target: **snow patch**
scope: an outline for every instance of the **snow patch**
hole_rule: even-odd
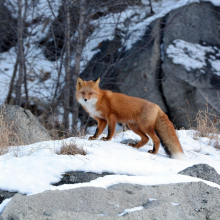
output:
[[[140,207],[129,208],[131,209],[125,209],[123,213],[119,214],[118,215],[118,216],[122,216],[126,214],[126,213],[133,212],[141,210],[145,209],[144,208],[143,206],[138,206]]]
[[[180,39],[177,39],[172,42],[174,43],[169,45],[166,51],[168,57],[172,59],[173,63],[183,65],[187,71],[191,71],[199,68],[201,73],[205,73],[204,69],[209,63],[211,66],[212,73],[220,76],[220,59],[218,55],[220,53],[220,49],[216,47],[208,46],[203,41],[203,46],[199,44],[196,44],[190,43]]]
[[[0,215],[2,213],[6,205],[10,202],[11,198],[7,199],[5,199],[0,205]]]

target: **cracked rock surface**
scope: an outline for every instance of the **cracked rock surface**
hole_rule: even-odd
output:
[[[85,187],[68,190],[64,190],[48,191],[30,196],[23,196],[18,194],[14,196],[3,212],[1,219],[60,219],[146,219],[170,219],[174,220],[181,219],[196,219],[200,220],[204,219],[220,219],[220,189],[209,186],[202,182],[196,182],[192,183],[181,183],[165,185],[149,186],[145,186],[126,184],[119,184],[111,186],[107,189],[94,187]],[[131,209],[142,205],[143,209],[135,212],[127,212],[122,216],[117,216],[127,209]]]

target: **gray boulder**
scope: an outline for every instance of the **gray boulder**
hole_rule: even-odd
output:
[[[216,114],[219,118],[220,109],[218,93],[220,88],[219,83],[220,80],[218,75],[213,71],[211,66],[208,62],[201,72],[200,69],[186,70],[183,64],[174,64],[172,60],[166,53],[167,49],[176,39],[180,39],[190,43],[203,45],[205,43],[207,46],[212,45],[219,49],[220,42],[219,33],[220,11],[220,7],[216,7],[210,3],[194,3],[170,12],[165,18],[166,24],[163,38],[164,48],[164,61],[162,67],[164,75],[164,79],[162,82],[162,89],[164,94],[171,118],[173,119],[175,124],[179,127],[185,127],[187,128],[195,115],[200,110],[207,110],[207,103],[209,106],[213,116]],[[205,54],[209,60],[210,53]],[[196,126],[195,122],[191,125]]]
[[[211,187],[201,182],[195,182],[193,183],[182,183],[165,185],[149,186],[145,186],[126,184],[120,184],[112,186],[107,189],[92,187],[88,187],[59,191],[48,191],[30,196],[15,195],[3,211],[1,219],[14,219],[18,220],[31,219],[113,219],[168,219],[196,219],[200,220],[204,219],[220,219],[220,189]],[[142,206],[142,210],[131,212],[124,210],[133,208]],[[118,216],[120,214],[123,216]]]
[[[189,167],[179,172],[178,174],[191,176],[193,177],[200,178],[204,180],[210,181],[216,183],[220,185],[220,176],[213,167],[212,167],[207,164],[197,164],[190,167]]]
[[[37,142],[51,140],[51,138],[48,132],[31,112],[20,107],[15,105],[3,105],[5,106],[0,106],[0,115],[2,116],[3,120],[5,126],[8,127],[13,130],[14,135],[11,136],[10,143],[11,145],[15,145],[19,144],[17,143],[26,145]],[[0,129],[4,129],[3,125]]]

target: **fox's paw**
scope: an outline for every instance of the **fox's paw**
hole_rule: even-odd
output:
[[[106,137],[103,137],[99,140],[107,141],[111,140],[110,139]]]
[[[153,150],[149,150],[148,153],[152,154],[156,154]]]
[[[90,136],[88,140],[96,140],[97,138],[93,136]]]
[[[130,143],[127,145],[135,148],[136,148],[136,144]]]
[[[130,143],[127,145],[138,149],[141,147],[143,147],[138,144]]]

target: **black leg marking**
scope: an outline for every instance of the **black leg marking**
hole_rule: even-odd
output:
[[[97,127],[94,135],[92,136],[95,138],[98,136],[99,128]]]
[[[111,128],[109,126],[108,128],[108,132],[107,139],[111,138],[110,137],[111,132]]]

